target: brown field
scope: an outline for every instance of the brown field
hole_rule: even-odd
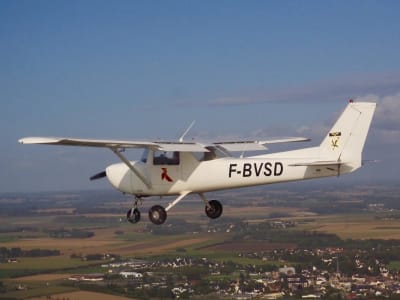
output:
[[[50,299],[55,300],[67,299],[74,300],[123,300],[132,299],[134,298],[129,298],[107,294],[92,292],[82,291],[78,291],[76,292],[72,292],[53,295],[49,297],[41,297],[29,298],[32,300],[46,300]]]
[[[376,219],[374,214],[367,214],[365,215],[344,215],[322,216],[311,218],[315,221],[306,225],[299,226],[299,229],[313,230],[323,232],[337,234],[340,238],[345,239],[349,238],[356,239],[400,239],[400,219]]]
[[[34,212],[41,213],[49,213],[47,214],[54,213],[59,213],[72,214],[74,210],[74,208],[50,208],[46,209],[39,209]]]
[[[234,207],[226,205],[224,207],[223,216],[230,217],[237,217],[241,218],[254,217],[267,218],[270,213],[277,212],[283,212],[295,216],[308,215],[311,213],[301,208],[285,207],[259,206],[254,206]],[[183,216],[191,216],[195,218],[201,218],[204,214],[204,208],[202,204],[197,205],[193,205],[192,207],[177,207],[172,210],[168,216],[171,217],[175,216],[179,218]]]
[[[202,250],[206,250],[238,252],[254,252],[269,251],[275,249],[294,249],[296,246],[296,244],[284,243],[273,243],[265,241],[229,241],[231,242],[226,242],[214,244],[209,246],[199,248]]]
[[[59,249],[62,253],[66,254],[70,254],[78,252],[81,253],[93,253],[93,250],[103,251],[104,250],[112,249],[112,245],[116,242],[111,239],[107,239],[101,238],[95,236],[95,237],[88,239],[59,239],[51,238],[29,239],[24,239],[17,241],[4,243],[0,244],[4,247],[19,247],[25,249],[45,248],[46,249]]]
[[[135,243],[131,245],[126,246],[126,245],[119,248],[115,248],[114,250],[117,253],[124,255],[135,253],[136,254],[159,254],[165,252],[169,250],[174,250],[177,248],[192,246],[203,243],[211,239],[203,236],[198,238],[194,238],[179,240],[154,240],[149,242],[143,243]]]
[[[144,223],[132,225],[124,221],[116,227],[106,228],[98,228],[88,229],[95,231],[95,236],[87,239],[59,239],[46,237],[36,238],[22,238],[18,240],[0,243],[2,247],[19,247],[25,249],[43,248],[50,249],[58,249],[65,255],[76,253],[84,254],[93,253],[114,253],[126,256],[151,253],[156,254],[168,251],[173,251],[177,248],[184,247],[189,247],[208,242],[213,242],[215,236],[207,234],[171,236],[154,236],[149,233],[140,233]],[[223,217],[240,218],[248,219],[252,222],[264,222],[267,215],[273,212],[282,212],[292,215],[286,220],[312,220],[307,223],[297,225],[296,230],[311,230],[337,234],[342,238],[356,238],[365,239],[369,238],[400,239],[400,220],[376,220],[374,214],[356,215],[347,215],[318,216],[298,208],[276,207],[243,207],[239,208],[226,206]],[[178,208],[169,215],[169,219],[186,217],[195,222],[208,222],[202,210],[198,210],[196,204],[191,207],[184,207]],[[116,237],[115,233],[117,229],[126,232],[123,236]],[[93,217],[89,213],[86,217]],[[50,221],[46,219],[46,223]]]
[[[150,234],[143,234],[143,240],[139,236],[137,240],[133,241],[125,241],[117,239],[114,234],[115,229],[106,229],[104,230],[96,230],[96,234],[94,237],[85,239],[59,239],[53,238],[23,239],[11,242],[1,243],[1,247],[19,247],[25,249],[45,248],[48,249],[59,249],[65,255],[69,255],[75,253],[85,254],[96,253],[113,253],[125,256],[150,253],[155,254],[182,247],[186,247],[198,244],[203,243],[214,238],[213,236],[205,235],[199,235],[195,237],[190,235],[169,237],[155,237]]]
[[[66,279],[70,277],[72,275],[70,274],[39,274],[41,275],[36,275],[20,277],[11,279],[10,280],[14,281],[23,282],[42,281],[51,281],[55,280]]]

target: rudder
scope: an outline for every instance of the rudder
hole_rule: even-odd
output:
[[[376,107],[376,103],[364,102],[351,102],[347,106],[325,138],[320,146],[321,154],[325,159],[337,161],[345,164],[353,170],[354,170],[361,166],[362,158],[362,152],[373,116]]]

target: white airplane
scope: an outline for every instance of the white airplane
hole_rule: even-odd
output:
[[[362,166],[362,151],[377,103],[356,102],[350,101],[344,111],[318,147],[310,147],[302,149],[245,157],[234,157],[229,153],[255,151],[267,149],[265,145],[277,143],[305,141],[310,140],[305,138],[290,138],[270,140],[243,141],[204,143],[182,141],[189,128],[178,141],[130,141],[40,137],[29,137],[18,140],[23,144],[41,144],[75,146],[100,147],[108,148],[116,154],[122,162],[108,166],[104,171],[92,176],[91,180],[107,177],[113,187],[121,191],[135,196],[134,206],[127,211],[127,220],[136,224],[140,219],[138,204],[142,202],[143,197],[177,195],[176,199],[165,208],[159,205],[152,206],[149,211],[149,219],[155,224],[163,224],[167,218],[167,212],[189,194],[198,194],[205,204],[206,215],[213,219],[220,217],[223,210],[222,204],[217,200],[208,201],[205,196],[205,192],[227,189],[301,180],[339,175],[352,172]],[[123,151],[129,148],[144,148],[142,160],[130,161],[123,155]]]

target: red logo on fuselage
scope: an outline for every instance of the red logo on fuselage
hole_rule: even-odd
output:
[[[167,168],[160,168],[162,169],[161,178],[163,180],[165,180],[169,182],[173,182],[173,181],[169,175],[167,173]]]

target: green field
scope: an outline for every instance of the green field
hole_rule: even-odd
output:
[[[19,258],[17,263],[4,263],[0,264],[0,279],[5,278],[12,278],[18,276],[23,276],[29,274],[40,274],[47,273],[55,271],[66,271],[71,270],[82,267],[86,267],[92,265],[96,265],[102,262],[100,261],[83,261],[79,259],[70,259],[69,257],[61,256],[53,256],[49,257],[29,258]]]

